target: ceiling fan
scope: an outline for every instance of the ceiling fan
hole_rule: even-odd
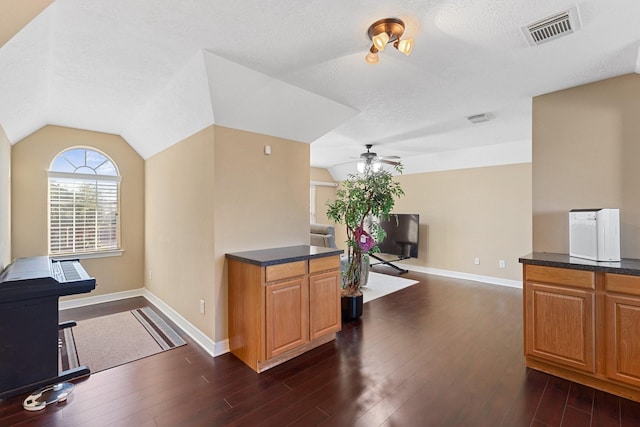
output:
[[[373,146],[372,144],[368,144],[365,146],[367,151],[360,154],[360,159],[357,164],[357,169],[359,173],[363,173],[366,169],[371,169],[375,172],[379,171],[382,167],[382,163],[391,165],[396,166],[400,164],[399,159],[400,161],[400,156],[378,156],[377,153],[370,151]]]

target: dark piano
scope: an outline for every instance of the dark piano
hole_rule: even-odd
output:
[[[91,292],[95,288],[96,280],[89,276],[78,260],[53,260],[45,256],[16,259],[0,273],[0,399],[26,392],[30,392],[43,386],[83,376],[89,375],[89,369],[83,366],[60,373],[58,367],[58,332],[60,328],[74,326],[72,321],[59,326],[58,313],[58,297],[63,296]]]

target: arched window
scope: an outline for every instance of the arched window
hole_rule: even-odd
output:
[[[120,178],[118,170],[114,162],[104,154],[91,148],[70,148],[59,154],[53,161],[49,170],[49,255],[60,255],[86,254],[116,251],[120,249],[119,192]]]

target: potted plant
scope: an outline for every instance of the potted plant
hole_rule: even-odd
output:
[[[328,204],[327,217],[337,223],[346,225],[347,239],[347,259],[346,268],[342,273],[343,277],[342,294],[343,320],[351,320],[361,316],[363,302],[361,288],[368,273],[368,253],[379,251],[375,244],[384,238],[386,232],[371,219],[388,217],[394,206],[396,198],[404,194],[400,184],[393,179],[392,172],[381,168],[377,170],[369,166],[362,174],[350,174],[336,192],[336,199]],[[399,163],[391,168],[398,173],[402,173],[402,167]]]

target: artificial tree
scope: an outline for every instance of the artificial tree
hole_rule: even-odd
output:
[[[364,263],[368,254],[379,249],[374,245],[385,237],[385,231],[371,218],[386,218],[391,212],[395,203],[395,199],[404,194],[400,184],[393,179],[393,172],[402,173],[402,166],[398,164],[388,167],[392,170],[382,168],[366,167],[363,174],[350,174],[337,191],[335,200],[327,204],[328,208],[327,214],[328,218],[338,223],[346,225],[347,239],[347,267],[343,274],[343,281],[342,292],[343,296],[361,296],[361,279]]]

